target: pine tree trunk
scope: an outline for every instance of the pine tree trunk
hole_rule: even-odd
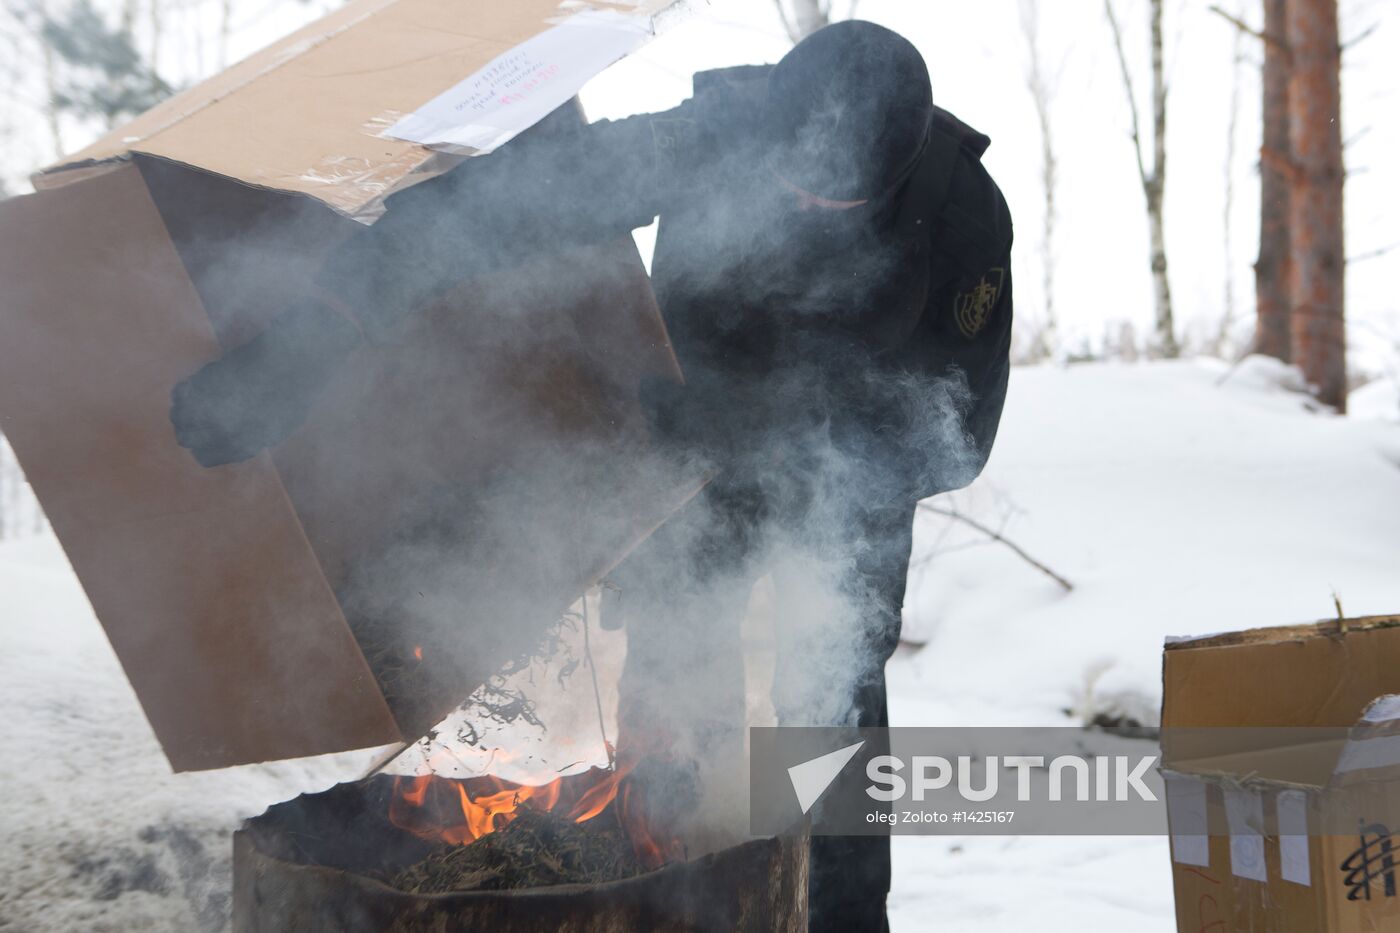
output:
[[[1345,260],[1342,193],[1344,180],[1340,123],[1340,50],[1336,0],[1289,0],[1288,35],[1293,64],[1289,103],[1293,159],[1291,219],[1293,282],[1292,344],[1294,361],[1317,391],[1319,400],[1344,412],[1346,400],[1344,301]]]
[[[1290,55],[1287,46],[1287,0],[1264,0],[1264,61],[1262,74],[1263,94],[1263,133],[1260,164],[1261,180],[1260,247],[1255,269],[1256,285],[1256,320],[1255,351],[1288,362],[1292,360],[1290,322],[1293,301],[1291,291],[1290,186],[1288,168],[1291,162],[1291,148],[1289,110]]]

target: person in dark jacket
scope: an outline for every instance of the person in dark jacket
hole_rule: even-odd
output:
[[[1010,214],[1004,199],[979,159],[990,141],[933,103],[926,65],[910,42],[874,24],[846,21],[814,33],[773,66],[752,66],[698,74],[693,97],[671,111],[523,134],[499,149],[387,198],[385,216],[336,250],[320,276],[322,292],[282,314],[266,331],[177,386],[171,412],[178,439],[206,466],[246,459],[294,430],[331,374],[361,341],[374,338],[451,286],[506,261],[516,245],[535,241],[588,242],[645,226],[660,217],[651,279],[687,384],[649,386],[644,398],[657,434],[714,467],[715,480],[618,573],[629,624],[628,662],[622,685],[622,741],[649,730],[688,734],[694,754],[724,754],[745,721],[738,627],[752,582],[795,541],[806,561],[830,568],[853,617],[841,621],[850,669],[820,697],[812,689],[813,631],[780,631],[774,705],[781,723],[887,726],[883,667],[898,641],[914,506],[919,499],[968,484],[980,471],[992,447],[1006,391],[1012,311]],[[883,929],[890,873],[888,839],[830,837],[812,842],[811,928],[842,931]],[[695,719],[695,695],[704,698],[700,724]]]

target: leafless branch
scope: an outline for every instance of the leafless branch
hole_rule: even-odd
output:
[[[1042,358],[1053,353],[1057,340],[1055,336],[1057,325],[1054,298],[1055,257],[1054,252],[1057,212],[1056,202],[1058,166],[1054,144],[1051,110],[1058,82],[1058,75],[1047,75],[1038,0],[1021,0],[1019,9],[1021,26],[1029,58],[1025,79],[1036,111],[1041,143],[1041,185],[1044,198],[1040,249],[1042,265],[1042,297],[1044,304],[1044,320],[1034,337],[1031,353],[1033,358]]]
[[[1352,264],[1384,256],[1400,248],[1400,242],[1396,242],[1387,246],[1352,256],[1347,258],[1346,263]]]
[[[798,43],[802,37],[798,32],[791,20],[783,3],[783,0],[774,0],[774,4],[777,10],[784,29],[790,40],[794,44]]]
[[[1341,43],[1340,50],[1344,53],[1368,38],[1376,32],[1380,25],[1379,21],[1377,21],[1356,36]]]
[[[921,503],[918,509],[961,522],[976,531],[984,535],[993,541],[1004,545],[1019,557],[1034,568],[1052,579],[1067,592],[1073,591],[1074,585],[1069,581],[1029,555],[1024,549],[1004,536],[1000,531],[991,528],[954,509],[946,508],[928,503]]]
[[[1356,143],[1370,134],[1373,129],[1373,125],[1366,125],[1345,139],[1342,144],[1344,150],[1352,147]]]
[[[1247,357],[1257,351],[1259,339],[1257,333],[1245,348],[1237,354],[1230,366],[1220,377],[1215,384],[1217,388],[1221,387],[1236,373]]]
[[[1139,113],[1135,89],[1125,50],[1122,31],[1111,0],[1104,0],[1106,14],[1112,31],[1117,58],[1128,99],[1132,124],[1131,134],[1141,181],[1145,186],[1150,182],[1144,160]]]
[[[1261,30],[1250,25],[1240,18],[1216,5],[1212,5],[1208,9],[1236,27],[1238,31],[1265,42],[1276,42],[1277,40],[1267,35]]]

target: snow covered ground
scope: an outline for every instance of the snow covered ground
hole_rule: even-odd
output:
[[[1400,611],[1400,428],[1393,422],[1318,413],[1292,386],[1290,370],[1254,359],[1235,371],[1210,361],[1016,369],[999,443],[986,474],[973,488],[941,502],[994,527],[1075,586],[1070,594],[1001,545],[985,543],[965,526],[931,514],[921,516],[905,633],[924,647],[902,649],[890,668],[894,718],[899,725],[1043,725],[1073,722],[1062,710],[1116,711],[1142,718],[1156,710],[1162,637],[1330,616],[1334,590],[1350,615]],[[42,535],[0,545],[0,931],[219,930],[226,924],[230,829],[271,803],[360,774],[372,752],[202,774],[172,775],[56,541]],[[1005,931],[1025,928],[1160,931],[1174,930],[1166,841],[1153,838],[901,838],[897,839],[892,915],[896,931]]]
[[[1163,637],[1291,623],[1332,616],[1334,590],[1349,615],[1400,612],[1400,430],[1393,423],[1314,412],[1292,370],[1258,357],[1232,371],[1217,361],[1017,369],[993,459],[977,485],[951,497],[951,504],[994,528],[1076,586],[1070,594],[1005,548],[937,515],[921,518],[907,604],[906,636],[927,646],[898,655],[889,669],[895,725],[1050,725],[1067,723],[1065,709],[1155,718],[1160,699],[1160,651]],[[892,915],[903,930],[1005,931],[1035,915],[1038,929],[1173,930],[1168,846],[1164,838],[904,838],[897,839]]]

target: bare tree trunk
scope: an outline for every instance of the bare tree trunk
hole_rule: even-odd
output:
[[[1255,351],[1288,362],[1292,360],[1290,322],[1293,305],[1292,294],[1289,167],[1291,162],[1290,118],[1289,110],[1290,56],[1287,45],[1287,0],[1264,0],[1264,47],[1262,116],[1260,246],[1255,268],[1256,286],[1256,318]]]
[[[1021,0],[1020,9],[1022,30],[1026,38],[1030,60],[1026,78],[1036,112],[1041,138],[1041,180],[1044,199],[1041,250],[1044,321],[1032,352],[1035,357],[1042,358],[1052,355],[1057,343],[1057,327],[1054,298],[1054,279],[1055,267],[1054,238],[1056,223],[1057,163],[1050,116],[1051,103],[1054,95],[1053,79],[1047,72],[1043,53],[1038,0]]]
[[[1293,162],[1291,204],[1293,290],[1292,335],[1293,357],[1309,384],[1316,387],[1319,400],[1344,412],[1347,399],[1344,306],[1345,271],[1340,80],[1340,48],[1336,0],[1290,0],[1288,7],[1288,42],[1293,59],[1289,106]]]
[[[160,71],[160,59],[163,36],[163,12],[161,0],[149,0],[149,17],[150,47],[149,58],[152,70],[159,74]]]
[[[1224,172],[1224,202],[1222,216],[1222,244],[1224,260],[1223,285],[1224,308],[1213,351],[1223,357],[1236,316],[1234,249],[1235,166],[1236,162],[1242,66],[1244,61],[1243,49],[1244,33],[1237,29],[1234,34],[1231,63],[1231,86]]]
[[[1166,183],[1166,105],[1167,99],[1163,47],[1163,0],[1151,0],[1151,47],[1152,51],[1154,158],[1150,184],[1146,184],[1151,244],[1151,265],[1153,274],[1156,312],[1156,340],[1159,351],[1164,357],[1173,358],[1180,354],[1175,335],[1164,228],[1164,203]]]
[[[1163,49],[1163,0],[1150,0],[1150,15],[1153,125],[1153,158],[1151,170],[1146,165],[1137,100],[1124,46],[1122,31],[1111,0],[1105,0],[1105,9],[1112,30],[1118,59],[1132,118],[1132,135],[1139,174],[1145,197],[1149,224],[1150,264],[1154,287],[1155,324],[1154,349],[1159,356],[1176,358],[1180,353],[1175,334],[1164,227],[1164,209],[1166,170],[1166,106],[1168,89],[1166,84]]]
[[[61,158],[65,153],[60,119],[56,101],[58,81],[56,57],[50,45],[39,35],[38,40],[41,50],[46,96],[44,107],[44,112],[54,151],[54,159]]]
[[[231,33],[233,9],[233,0],[220,0],[220,20],[218,36],[217,54],[218,66],[221,71],[228,65],[228,49]]]
[[[786,31],[791,41],[795,44],[830,23],[830,0],[786,0],[774,0]]]
[[[121,13],[119,24],[119,28],[125,35],[133,37],[133,46],[135,24],[138,11],[139,0],[122,0]]]

